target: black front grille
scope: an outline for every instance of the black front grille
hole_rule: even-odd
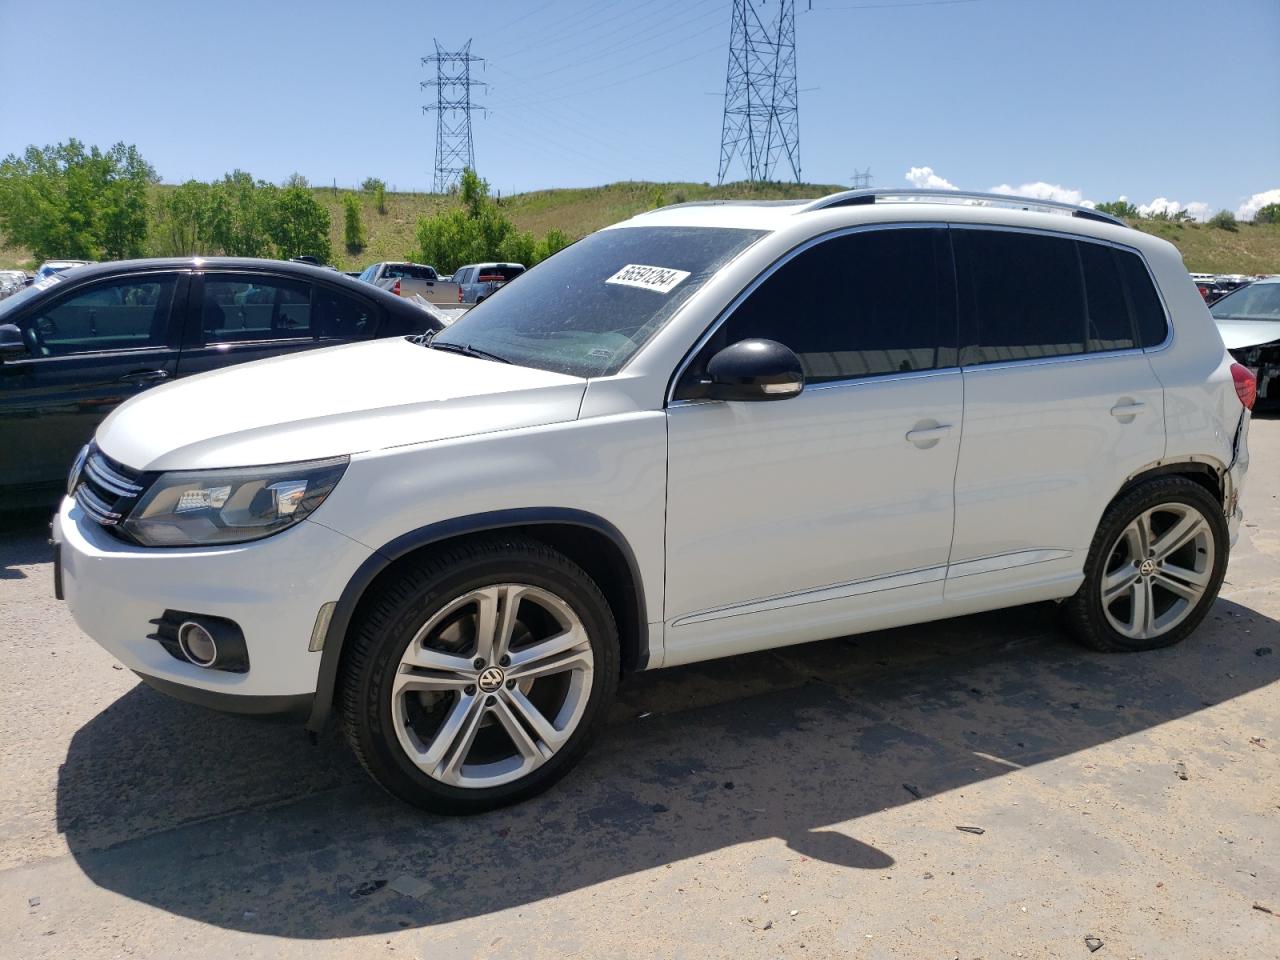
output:
[[[141,474],[108,457],[94,446],[89,451],[75,489],[74,497],[83,510],[96,522],[105,527],[115,527],[125,518],[145,489]]]

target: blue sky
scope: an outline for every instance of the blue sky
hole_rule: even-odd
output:
[[[14,106],[0,123],[0,155],[74,136],[91,143],[134,142],[168,182],[215,177],[237,166],[275,182],[298,170],[314,182],[350,185],[372,174],[403,190],[430,188],[435,118],[423,116],[420,56],[467,41],[488,62],[476,76],[490,84],[474,127],[478,169],[503,192],[629,179],[715,181],[731,0],[489,0],[485,4],[221,1],[201,6],[127,0],[58,3],[57,28],[31,21],[29,5],[0,0],[6,22],[31,28],[0,57],[0,89]],[[806,181],[846,183],[855,169],[870,167],[878,187],[937,178],[970,190],[1042,184],[1044,194],[1098,201],[1124,196],[1143,205],[1159,198],[1235,210],[1256,194],[1280,188],[1280,0],[812,0],[798,0],[797,35],[802,166]]]

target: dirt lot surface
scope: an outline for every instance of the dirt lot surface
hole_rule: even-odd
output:
[[[50,554],[39,522],[11,525],[0,544],[0,957],[431,958],[1086,958],[1153,958],[1278,958],[1280,949],[1280,419],[1255,420],[1245,522],[1221,598],[1200,630],[1177,649],[1114,657],[1081,651],[1063,635],[1048,604],[632,677],[624,683],[613,723],[585,764],[550,794],[516,808],[466,820],[428,817],[387,798],[367,780],[334,734],[312,746],[296,726],[216,715],[151,692],[82,634],[52,595]]]

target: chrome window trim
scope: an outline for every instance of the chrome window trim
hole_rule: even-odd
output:
[[[999,224],[988,225],[964,223],[948,224],[949,229],[1010,232],[1054,237],[1098,244],[1136,255],[1147,273],[1164,314],[1167,337],[1158,345],[1151,347],[1137,346],[1130,351],[1108,351],[1108,353],[1133,352],[1152,353],[1162,351],[1172,344],[1174,337],[1174,327],[1171,314],[1161,288],[1143,252],[1138,248],[1116,241],[1073,232]],[[1069,357],[1101,356],[1100,352],[1066,355],[1062,358],[1039,358],[1022,361],[998,361],[991,364],[970,364],[966,366],[983,367],[999,364],[1037,362],[1043,359],[1064,359]],[[1135,336],[1139,333],[1135,325]]]
[[[797,256],[820,243],[855,233],[901,229],[947,229],[950,224],[933,221],[909,221],[896,223],[873,223],[842,227],[811,237],[782,254],[760,273],[730,301],[687,352],[670,379],[664,401],[664,407],[680,404],[718,402],[703,399],[693,400],[675,400],[674,391],[692,361],[738,307],[766,280]],[[805,391],[890,377],[902,377],[902,373],[896,372],[823,381],[810,387],[806,382]],[[949,367],[910,372],[925,374],[937,373],[958,368]]]

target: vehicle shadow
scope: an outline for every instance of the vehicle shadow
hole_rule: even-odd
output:
[[[52,556],[52,547],[48,544],[51,512],[46,509],[0,512],[0,579],[23,579],[26,575],[19,567],[48,562]]]
[[[548,794],[516,807],[476,817],[451,819],[424,814],[381,794],[364,776],[336,735],[311,748],[295,727],[216,715],[137,687],[76,732],[59,773],[56,819],[74,858],[93,883],[129,898],[219,927],[305,939],[353,936],[482,916],[765,838],[780,838],[796,856],[851,870],[889,870],[903,852],[879,848],[856,836],[860,817],[1035,766],[1182,718],[1280,680],[1280,656],[1255,656],[1258,644],[1280,640],[1280,623],[1221,599],[1197,634],[1176,649],[1112,657],[1083,651],[1066,638],[1047,604],[645,674],[625,680],[612,722],[582,766]],[[1122,781],[1130,772],[1118,767],[1098,773]],[[937,844],[957,842],[950,821]]]

